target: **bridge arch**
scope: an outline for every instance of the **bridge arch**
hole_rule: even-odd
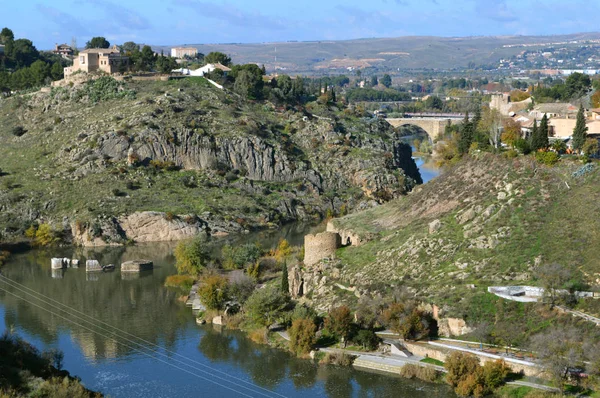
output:
[[[431,140],[434,141],[442,137],[448,124],[456,124],[460,123],[462,119],[440,118],[387,118],[386,121],[396,128],[406,125],[413,125],[418,127],[425,131]]]

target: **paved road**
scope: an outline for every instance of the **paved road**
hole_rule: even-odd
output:
[[[524,386],[533,388],[546,391],[555,392],[559,392],[561,391],[557,388],[540,384],[523,381],[514,381],[510,382],[505,383],[509,385],[520,386]]]

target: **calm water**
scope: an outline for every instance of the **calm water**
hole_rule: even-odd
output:
[[[14,255],[2,271],[3,275],[23,286],[0,282],[0,331],[11,329],[40,348],[58,348],[65,353],[64,367],[81,378],[86,386],[114,397],[172,397],[211,396],[230,397],[244,396],[257,397],[443,397],[452,395],[447,387],[422,383],[385,375],[346,368],[318,366],[309,361],[296,359],[283,351],[252,343],[240,333],[195,324],[191,309],[179,301],[177,293],[162,286],[166,277],[175,273],[171,244],[153,244],[122,248],[107,248],[98,250],[64,249],[49,251],[34,250]],[[124,276],[118,271],[88,275],[83,268],[53,272],[50,268],[50,257],[96,258],[103,264],[123,262],[132,259],[147,258],[154,261],[155,269],[137,276]],[[241,238],[246,241],[260,241],[264,247],[275,244],[281,235],[299,244],[308,228],[291,226],[276,234],[253,234]]]

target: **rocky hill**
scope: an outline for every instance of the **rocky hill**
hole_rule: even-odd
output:
[[[440,305],[446,313],[459,317],[473,316],[484,304],[472,304],[483,297],[489,285],[536,285],[535,270],[539,265],[557,263],[571,271],[574,281],[592,288],[600,283],[600,263],[596,252],[600,239],[600,222],[597,215],[600,210],[600,169],[592,163],[584,166],[579,162],[564,160],[553,168],[540,165],[530,157],[520,157],[509,160],[497,155],[482,154],[464,160],[445,174],[416,189],[407,196],[381,206],[333,220],[327,228],[351,239],[353,245],[339,249],[335,260],[322,262],[298,271],[297,280],[303,279],[305,296],[317,303],[356,303],[361,296],[389,295],[400,287],[427,303]]]
[[[386,122],[375,119],[364,119],[313,103],[305,109],[276,109],[268,103],[250,102],[214,87],[202,78],[168,81],[119,82],[106,77],[78,85],[62,87],[0,100],[0,230],[4,239],[22,236],[24,229],[34,223],[48,222],[82,244],[102,244],[138,240],[177,239],[200,232],[216,234],[273,226],[286,221],[315,219],[326,214],[340,214],[398,197],[409,191],[421,180],[409,148]]]

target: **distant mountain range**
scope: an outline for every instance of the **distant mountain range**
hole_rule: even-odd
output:
[[[379,38],[337,41],[286,42],[270,43],[244,44],[231,43],[227,44],[186,44],[185,46],[197,47],[200,52],[206,54],[212,51],[219,51],[229,54],[235,63],[251,63],[264,64],[270,71],[280,69],[287,72],[308,73],[336,69],[375,67],[382,71],[391,71],[401,69],[421,69],[428,68],[445,70],[466,67],[471,63],[478,65],[496,64],[501,59],[505,59],[518,54],[525,50],[542,49],[548,47],[570,47],[591,44],[600,45],[600,33],[578,33],[578,34],[543,36],[500,36],[454,37],[413,36],[393,38]],[[166,50],[171,47],[162,46],[157,48]]]

